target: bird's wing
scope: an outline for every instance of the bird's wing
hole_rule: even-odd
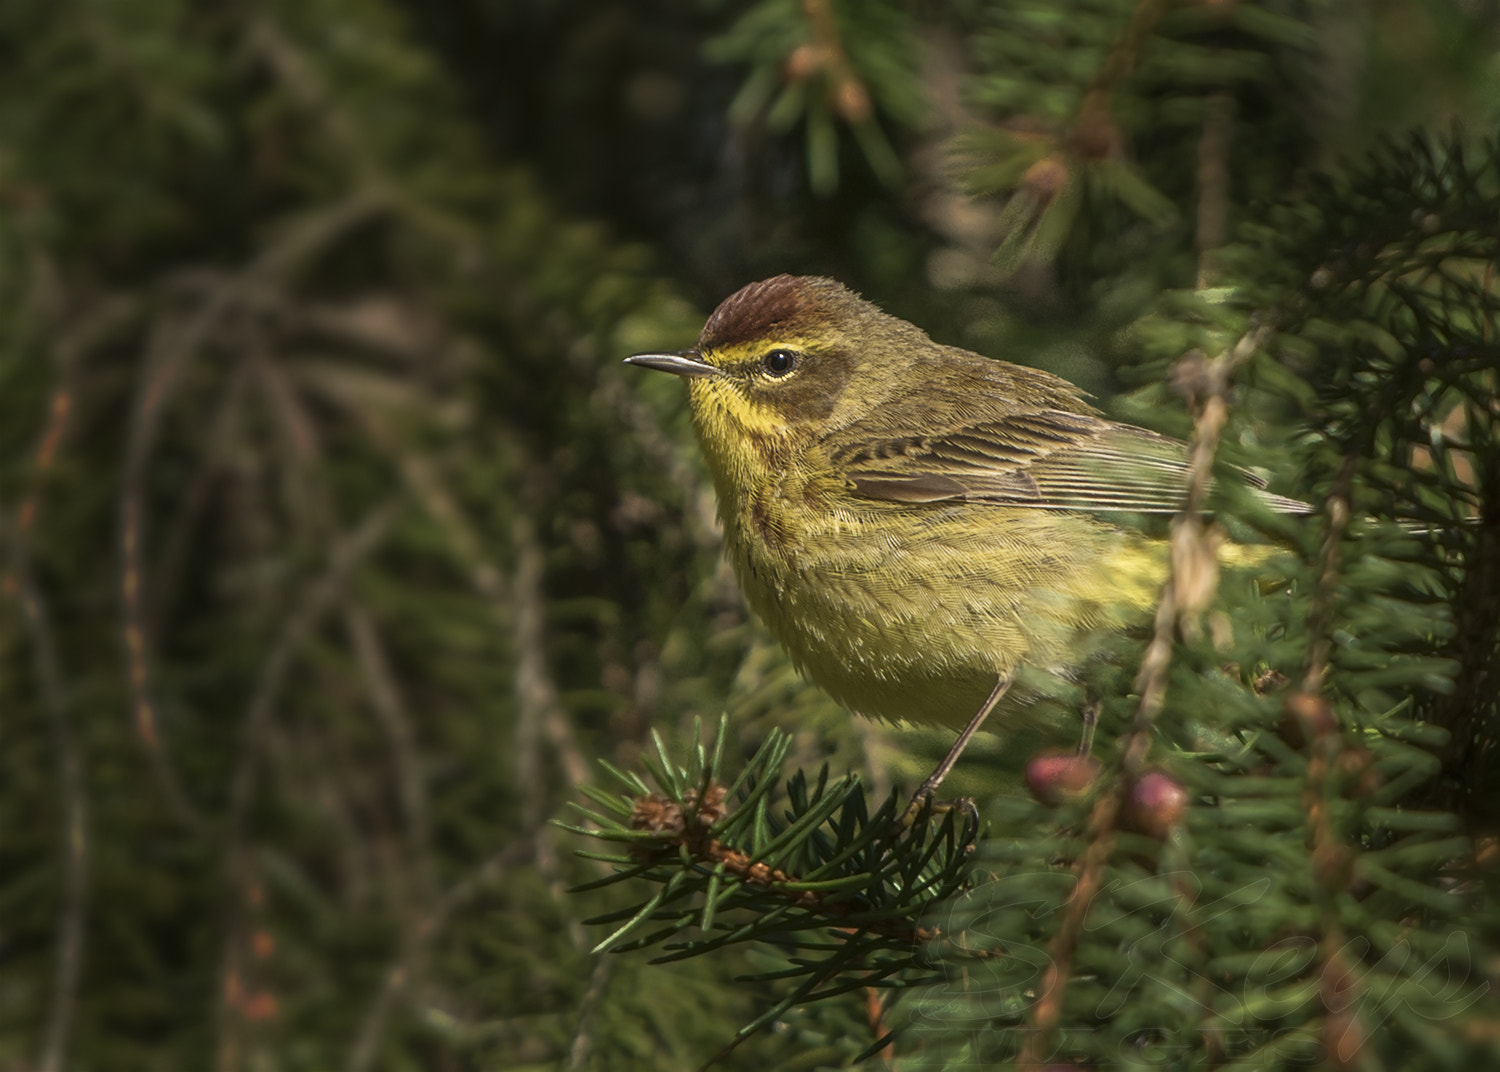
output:
[[[952,427],[931,434],[867,439],[835,450],[833,461],[861,497],[918,504],[960,499],[1051,510],[1173,513],[1182,508],[1187,486],[1187,449],[1185,443],[1136,427],[1111,422],[1089,414],[1049,409],[1038,409]],[[1287,512],[1307,512],[1306,504],[1260,491],[1265,482],[1246,472],[1244,479],[1270,507]]]

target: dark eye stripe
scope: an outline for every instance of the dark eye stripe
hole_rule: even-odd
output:
[[[792,351],[784,349],[777,349],[767,352],[762,359],[762,363],[766,371],[770,376],[779,377],[789,374],[796,365],[796,354]]]

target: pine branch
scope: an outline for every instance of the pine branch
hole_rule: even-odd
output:
[[[586,785],[583,791],[604,811],[583,810],[593,828],[567,827],[585,836],[626,845],[625,856],[579,853],[615,865],[615,873],[575,891],[646,882],[658,888],[647,900],[586,921],[592,925],[618,924],[595,948],[620,952],[665,944],[657,963],[696,957],[750,942],[784,950],[791,966],[760,977],[791,987],[774,1005],[736,1035],[739,1042],[788,1009],[862,987],[908,987],[932,978],[917,950],[941,937],[939,931],[920,922],[921,914],[962,888],[965,853],[951,812],[936,829],[923,821],[907,832],[899,826],[896,794],[871,816],[859,780],[851,775],[829,785],[826,770],[811,787],[800,772],[786,782],[787,810],[778,818],[770,802],[790,740],[774,732],[731,785],[720,780],[726,727],[722,724],[712,756],[699,746],[685,765],[670,758],[659,739],[655,760],[646,764],[661,791],[653,792],[639,775],[606,767],[628,793],[620,797]]]

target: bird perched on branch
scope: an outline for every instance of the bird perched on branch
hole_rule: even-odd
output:
[[[992,712],[1020,718],[1048,677],[1066,679],[1108,638],[1150,614],[1166,572],[1167,544],[1111,521],[1119,513],[1175,513],[1185,502],[1187,463],[1185,443],[1099,416],[1076,386],[1055,375],[938,344],[917,326],[885,313],[832,279],[783,275],[746,286],[716,308],[691,351],[632,355],[627,363],[677,375],[687,382],[693,421],[716,488],[729,559],[750,605],[804,674],[838,701],[863,715],[964,728],[957,751]],[[1306,511],[1306,504],[1256,491],[1277,510]]]

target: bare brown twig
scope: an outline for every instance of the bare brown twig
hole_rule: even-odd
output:
[[[678,860],[680,851],[685,851],[689,858],[711,869],[719,869],[748,885],[762,887],[793,904],[836,919],[863,910],[859,901],[831,900],[817,891],[786,888],[799,881],[797,876],[770,866],[710,835],[712,827],[730,812],[725,803],[726,788],[716,782],[710,782],[700,804],[694,792],[689,794],[687,811],[675,801],[655,793],[635,799],[630,824],[632,829],[662,834],[661,842],[633,846],[632,854],[642,858],[661,856]],[[860,920],[857,930],[910,941],[914,945],[924,944],[941,936],[936,928],[912,925],[900,920],[875,919]]]
[[[1134,781],[1146,768],[1154,723],[1164,705],[1171,659],[1178,630],[1207,607],[1216,586],[1215,550],[1201,515],[1212,483],[1213,460],[1228,411],[1227,391],[1232,372],[1266,345],[1274,329],[1269,320],[1254,324],[1231,348],[1212,360],[1196,353],[1185,356],[1174,372],[1176,383],[1194,410],[1194,428],[1190,446],[1186,501],[1172,524],[1168,575],[1158,602],[1152,639],[1143,658],[1135,686],[1140,697],[1134,721],[1123,750],[1122,775],[1115,789],[1101,794],[1088,820],[1087,846],[1073,868],[1077,880],[1063,909],[1062,921],[1048,946],[1049,962],[1031,1016],[1030,1029],[1019,1062],[1022,1068],[1041,1067],[1060,1021],[1077,944],[1093,902],[1101,888],[1123,810]]]

